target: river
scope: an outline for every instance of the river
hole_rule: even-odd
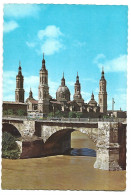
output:
[[[3,159],[2,162],[2,189],[32,189],[45,190],[43,189],[50,190],[125,190],[126,186],[126,171],[107,171],[96,169],[95,170],[93,166],[96,159],[95,154],[96,147],[92,140],[85,134],[76,131],[72,133],[72,137],[71,146],[74,150],[71,150],[71,155],[62,155],[46,157],[39,158],[25,159],[19,159],[15,160]]]

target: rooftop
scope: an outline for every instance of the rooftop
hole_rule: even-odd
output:
[[[27,105],[27,103],[18,102],[12,101],[3,101],[3,104],[16,104],[23,105]]]

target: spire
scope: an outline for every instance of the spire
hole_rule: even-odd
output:
[[[19,63],[18,74],[19,76],[22,75],[21,70],[21,61],[19,61]]]
[[[42,65],[42,69],[46,69],[45,64],[44,53],[43,51],[43,56]]]
[[[79,79],[78,72],[77,73],[77,77],[75,78]]]
[[[64,78],[64,71],[63,73],[63,80]]]
[[[102,66],[101,79],[104,79],[104,67]]]
[[[79,78],[78,73],[77,71],[76,82],[78,85],[79,83]]]
[[[33,98],[33,94],[31,89],[30,87],[29,98]]]
[[[65,82],[64,73],[63,71],[63,76],[61,80],[61,86],[65,86]]]
[[[19,59],[19,70],[21,67],[21,61]]]
[[[94,100],[94,95],[92,90],[91,100]]]

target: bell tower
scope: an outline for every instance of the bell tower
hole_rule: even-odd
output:
[[[33,94],[31,89],[30,87],[29,98],[32,99],[33,98]]]
[[[99,93],[98,98],[99,100],[100,112],[106,114],[107,112],[107,98],[106,85],[106,81],[104,75],[104,69],[102,68],[101,78],[99,82]]]
[[[45,114],[48,114],[49,112],[49,94],[48,79],[48,70],[46,69],[44,55],[43,53],[42,67],[39,73],[39,81],[38,96],[38,112]]]
[[[84,103],[84,100],[82,99],[81,90],[81,86],[79,80],[78,72],[77,71],[76,82],[74,88],[75,90],[73,98],[77,103]]]
[[[24,89],[23,88],[24,78],[22,74],[21,64],[19,61],[18,75],[16,77],[16,84],[15,97],[15,101],[18,102],[24,103]]]

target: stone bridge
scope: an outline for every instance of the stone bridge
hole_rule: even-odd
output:
[[[13,134],[18,136],[22,136],[22,141],[17,142],[21,150],[21,158],[37,157],[44,156],[60,154],[64,154],[67,150],[71,148],[71,133],[74,131],[79,131],[88,135],[96,144],[97,149],[96,154],[96,161],[93,168],[97,168],[105,170],[116,170],[125,169],[126,165],[126,124],[115,122],[99,122],[95,123],[87,122],[67,122],[55,121],[27,120],[19,119],[3,118],[2,123],[3,127],[2,128],[3,131],[8,131]]]

